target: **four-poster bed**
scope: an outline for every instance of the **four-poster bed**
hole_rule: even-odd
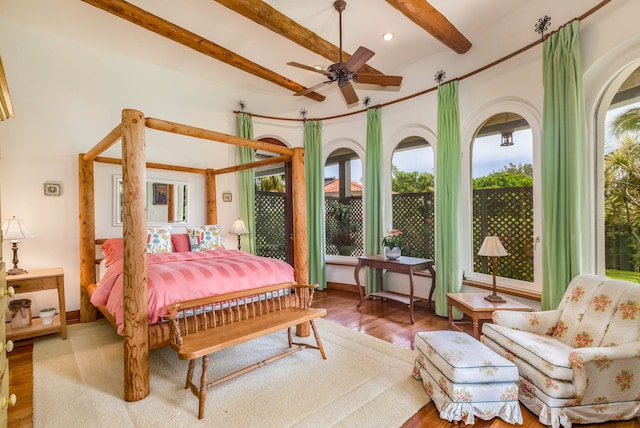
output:
[[[295,281],[299,284],[308,284],[308,264],[306,222],[306,205],[303,149],[283,147],[204,129],[153,118],[145,118],[142,112],[125,108],[122,112],[122,121],[104,138],[86,153],[79,155],[80,290],[80,311],[81,323],[96,320],[97,310],[90,300],[91,293],[96,289],[96,245],[104,241],[95,238],[94,162],[122,164],[123,191],[122,198],[123,246],[124,347],[124,397],[126,401],[135,401],[145,398],[149,393],[149,351],[168,344],[170,339],[169,327],[164,323],[149,325],[147,309],[147,266],[146,181],[146,169],[150,168],[206,174],[206,224],[217,224],[216,176],[266,165],[291,161],[293,176],[292,188],[293,192],[294,231],[293,236]],[[186,136],[256,149],[280,155],[270,159],[219,169],[200,169],[146,162],[145,127]],[[120,140],[122,145],[122,160],[98,156]],[[301,336],[309,336],[309,324],[298,325],[297,334]],[[102,308],[98,308],[111,323],[115,325],[114,317]]]

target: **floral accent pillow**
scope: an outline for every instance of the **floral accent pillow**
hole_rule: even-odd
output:
[[[173,250],[171,238],[171,226],[166,227],[147,227],[147,253],[154,254],[172,252]]]
[[[221,230],[219,225],[215,224],[216,225],[204,225],[194,229],[188,229],[188,232],[191,251],[201,251],[214,250],[219,248],[223,248]]]

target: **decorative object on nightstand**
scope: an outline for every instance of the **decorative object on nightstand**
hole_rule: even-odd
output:
[[[492,294],[485,297],[485,299],[491,302],[496,302],[505,303],[504,299],[496,294],[496,267],[497,257],[507,256],[508,254],[497,236],[486,236],[482,245],[477,255],[490,257],[492,266],[493,280],[493,290]]]
[[[13,218],[4,220],[2,227],[2,235],[5,240],[10,240],[12,244],[13,256],[12,264],[14,265],[12,269],[7,270],[7,275],[11,275],[27,273],[26,270],[18,267],[19,260],[18,257],[18,242],[27,239],[31,239],[32,237],[22,223],[21,219],[16,219],[15,216]]]
[[[7,285],[13,287],[15,294],[26,293],[31,293],[49,290],[57,290],[58,298],[58,310],[54,309],[58,316],[49,317],[46,313],[49,309],[44,309],[38,313],[41,317],[33,317],[31,324],[21,327],[13,328],[11,323],[6,323],[6,337],[12,340],[19,340],[41,336],[60,332],[63,340],[67,338],[66,325],[66,310],[64,290],[64,270],[60,267],[53,268],[33,269],[28,273],[17,275],[7,276]]]
[[[241,235],[248,234],[249,234],[249,231],[246,226],[243,220],[241,219],[236,219],[233,223],[230,232],[232,234],[236,234],[238,238],[238,250],[241,250]]]

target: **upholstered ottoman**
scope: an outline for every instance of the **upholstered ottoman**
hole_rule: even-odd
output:
[[[415,337],[415,345],[417,356],[414,366],[413,375],[416,379],[421,379],[427,393],[432,399],[440,413],[440,417],[449,421],[462,421],[468,424],[474,424],[474,416],[487,420],[497,416],[511,424],[522,424],[522,417],[518,399],[518,371],[516,366],[487,347],[466,333],[448,331],[418,332]]]

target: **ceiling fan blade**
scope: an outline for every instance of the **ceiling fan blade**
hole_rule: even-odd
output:
[[[329,72],[328,72],[324,70],[315,68],[316,67],[309,66],[295,62],[288,62],[287,65],[288,65],[304,69],[306,70],[315,72],[320,73],[325,75],[329,75]]]
[[[375,55],[376,53],[362,46],[361,45],[345,64],[345,69],[351,72],[357,72],[369,59]]]
[[[384,86],[400,86],[402,82],[402,76],[394,76],[378,74],[362,73],[357,73],[354,79],[357,83],[372,84]]]
[[[302,96],[310,93],[315,91],[315,90],[320,88],[328,84],[332,83],[332,81],[326,81],[319,84],[313,86],[304,90],[294,94],[294,96]]]
[[[352,84],[349,81],[342,86],[340,88],[343,96],[347,104],[350,105],[358,102],[360,100],[359,99]]]

